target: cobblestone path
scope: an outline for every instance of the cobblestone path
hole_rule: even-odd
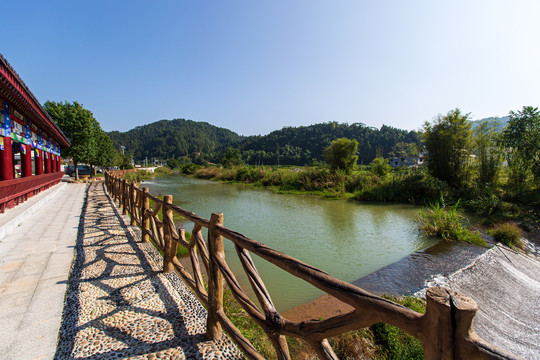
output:
[[[230,340],[224,335],[220,341],[205,341],[206,311],[182,281],[175,273],[165,274],[161,272],[162,258],[152,245],[140,242],[140,231],[134,227],[129,226],[105,191],[103,183],[94,183],[88,187],[80,223],[75,258],[70,275],[58,345],[55,359],[236,359],[243,357]]]

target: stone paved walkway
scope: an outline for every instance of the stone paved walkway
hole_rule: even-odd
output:
[[[165,274],[161,273],[162,258],[151,244],[140,242],[140,232],[127,225],[128,220],[123,218],[112,201],[105,192],[102,182],[88,186],[86,200],[83,208],[76,247],[76,257],[72,267],[66,299],[59,341],[55,359],[153,359],[157,358],[178,359],[236,359],[243,357],[226,335],[218,342],[205,341],[206,311],[175,273]]]
[[[68,184],[62,183],[35,196],[0,216],[0,227],[4,236],[0,241],[0,360],[32,360],[53,358],[56,350],[69,271],[72,263],[80,216],[85,196],[86,184]]]

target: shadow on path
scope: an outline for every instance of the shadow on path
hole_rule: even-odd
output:
[[[199,359],[212,358],[241,358],[239,352],[226,337],[216,342],[205,341],[206,311],[182,282],[178,282],[174,273],[164,274],[160,271],[161,261],[159,253],[148,243],[141,243],[137,233],[126,224],[110,197],[105,193],[103,183],[93,183],[87,189],[77,236],[76,253],[69,280],[58,346],[55,359],[151,358],[155,357]]]

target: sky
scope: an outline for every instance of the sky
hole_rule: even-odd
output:
[[[105,131],[124,131],[159,120],[181,118],[202,121],[246,135],[263,135],[287,126],[304,126],[321,122],[360,123],[379,128],[383,125],[418,131],[424,122],[458,107],[474,119],[505,115],[526,105],[540,106],[540,0],[364,1],[275,0],[269,1],[228,0],[220,1],[58,0],[38,1],[4,1],[2,8],[0,51],[15,69],[39,101],[77,101],[92,112]]]

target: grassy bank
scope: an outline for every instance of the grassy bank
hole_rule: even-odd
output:
[[[371,172],[368,167],[361,167],[350,174],[338,171],[334,172],[325,167],[287,167],[243,166],[228,168],[221,168],[213,166],[196,169],[192,173],[195,177],[220,181],[250,183],[261,186],[273,188],[276,192],[287,193],[308,193],[331,198],[351,198],[359,200],[386,202],[402,202],[416,204],[428,203],[438,199],[441,193],[448,194],[448,189],[445,184],[433,178],[420,169],[396,170],[385,176],[380,176]]]

